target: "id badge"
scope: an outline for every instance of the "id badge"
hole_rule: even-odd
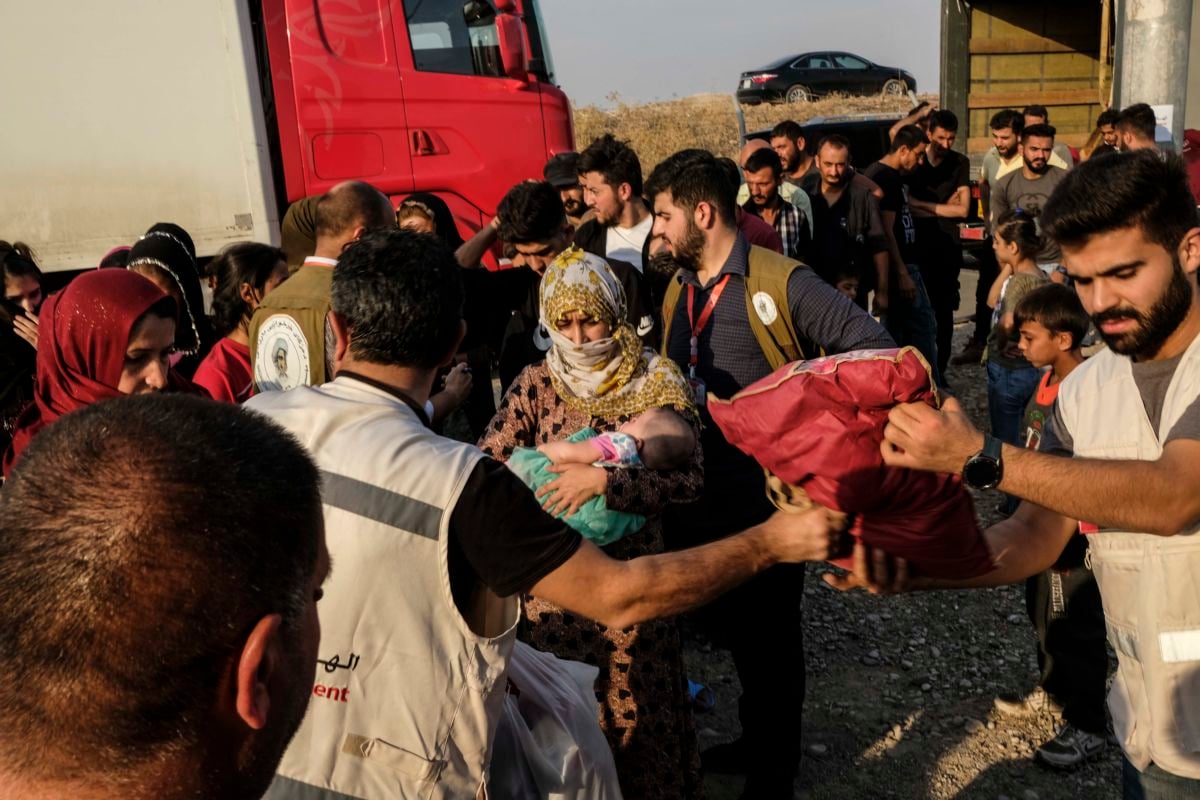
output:
[[[702,379],[693,376],[686,379],[693,393],[695,402],[698,408],[706,406],[707,389],[705,384]]]

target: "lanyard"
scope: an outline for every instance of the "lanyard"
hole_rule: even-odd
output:
[[[694,314],[694,305],[695,287],[689,283],[688,287],[687,308],[688,318],[691,329],[689,360],[689,377],[695,378],[695,369],[699,361],[698,337],[710,320],[714,310],[727,283],[730,276],[727,274],[715,285],[697,319]]]

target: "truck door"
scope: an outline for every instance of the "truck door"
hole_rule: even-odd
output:
[[[279,137],[289,200],[323,192],[347,178],[365,180],[390,195],[408,194],[413,186],[403,79],[395,45],[389,0],[264,0],[264,12],[278,115]]]
[[[501,57],[497,27],[498,15],[513,23],[514,1],[465,0],[393,0],[393,20],[403,80],[415,190],[436,192],[449,204],[462,229],[477,229],[485,216],[491,216],[504,193],[519,180],[539,178],[548,153],[538,80],[507,77]]]

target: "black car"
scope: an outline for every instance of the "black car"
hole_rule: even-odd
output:
[[[763,68],[742,73],[737,90],[737,101],[746,104],[758,104],[764,102],[801,102],[832,93],[851,95],[868,95],[872,94],[901,95],[916,91],[916,81],[912,75],[899,68],[876,65],[859,56],[843,52],[812,52],[782,59]]]

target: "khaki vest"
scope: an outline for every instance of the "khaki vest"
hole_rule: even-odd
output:
[[[1105,530],[1088,536],[1089,558],[1102,594],[1108,638],[1118,655],[1119,667],[1109,695],[1109,704],[1117,736],[1129,761],[1141,771],[1151,762],[1176,775],[1200,780],[1200,526],[1166,537],[1136,532]],[[1187,350],[1168,388],[1158,432],[1152,429],[1132,373],[1130,360],[1105,349],[1079,367],[1063,382],[1057,401],[1078,457],[1155,461],[1161,456],[1163,440],[1187,407],[1200,396],[1200,340],[1199,336]]]
[[[286,390],[305,385],[319,385],[326,382],[327,372],[326,332],[326,317],[329,313],[333,267],[321,265],[305,265],[266,296],[252,317],[248,332],[255,391]]]
[[[268,800],[365,798],[457,800],[483,796],[492,743],[502,708],[519,610],[517,598],[496,599],[473,615],[474,629],[459,612],[452,597],[448,569],[448,522],[468,475],[483,456],[477,448],[435,435],[399,398],[352,378],[342,377],[321,387],[255,395],[246,405],[288,428],[310,451],[322,472],[322,493],[328,546],[334,567],[319,608],[322,635],[313,693],[305,718],[282,759]]]
[[[815,355],[818,349],[797,333],[790,311],[787,293],[787,281],[794,270],[808,268],[802,263],[760,246],[750,246],[748,270],[744,280],[748,318],[752,332],[773,371],[786,364]],[[676,306],[684,289],[677,274],[668,283],[662,306],[663,328],[662,355],[666,357]]]

